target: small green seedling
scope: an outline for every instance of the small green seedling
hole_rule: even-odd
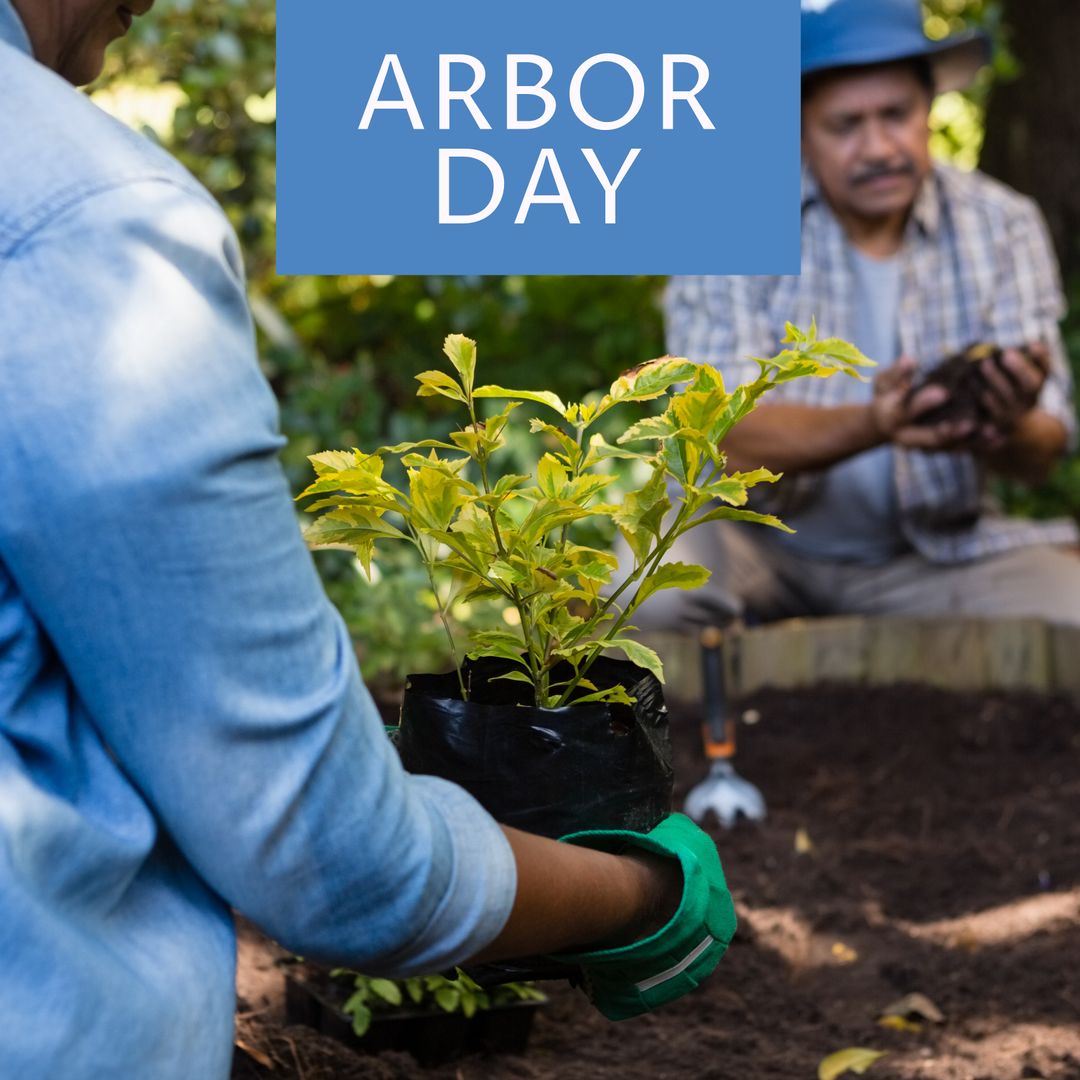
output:
[[[334,978],[349,977],[353,979],[353,991],[342,1007],[344,1012],[351,1017],[353,1030],[359,1038],[366,1034],[376,1014],[412,1006],[418,1009],[438,1009],[448,1013],[460,1012],[468,1019],[479,1011],[524,1001],[543,1002],[547,997],[530,983],[507,983],[485,990],[460,969],[456,969],[456,977],[452,979],[442,975],[415,976],[399,980],[371,977],[345,969],[336,969],[330,973]]]

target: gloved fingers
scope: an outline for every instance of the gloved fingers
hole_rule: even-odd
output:
[[[737,921],[714,841],[686,817],[675,813],[646,835],[611,831],[576,834],[564,840],[612,850],[612,846],[629,845],[679,860],[683,873],[683,894],[676,912],[661,929],[629,945],[556,956],[551,959],[581,966],[592,1003],[609,1019],[623,1019],[640,1014],[679,997],[696,987],[715,968],[733,936]]]

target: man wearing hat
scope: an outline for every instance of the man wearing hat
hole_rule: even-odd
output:
[[[798,277],[674,277],[666,298],[670,352],[717,364],[730,387],[757,376],[752,357],[777,351],[786,320],[852,341],[880,365],[874,380],[799,380],[780,388],[731,435],[726,445],[730,469],[764,466],[786,475],[759,505],[780,514],[797,532],[724,527],[696,530],[672,557],[712,567],[711,584],[698,592],[658,594],[648,620],[654,625],[714,622],[747,610],[760,618],[839,613],[1037,616],[1060,622],[1080,622],[1080,561],[1067,549],[1078,541],[1074,523],[1024,521],[1003,515],[988,494],[995,473],[1038,484],[1076,437],[1072,386],[1058,326],[1065,306],[1043,218],[1033,202],[979,172],[967,173],[930,161],[927,118],[935,93],[963,87],[988,58],[988,42],[976,32],[933,43],[923,35],[918,0],[803,0],[802,272]],[[922,372],[977,341],[1002,347],[1001,365],[982,359],[981,419],[949,419],[942,386],[914,389]]]

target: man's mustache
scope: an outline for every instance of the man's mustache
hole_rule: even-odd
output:
[[[915,175],[914,162],[906,161],[900,164],[886,164],[870,166],[852,178],[852,185],[856,186],[870,182],[883,177],[909,177]]]

